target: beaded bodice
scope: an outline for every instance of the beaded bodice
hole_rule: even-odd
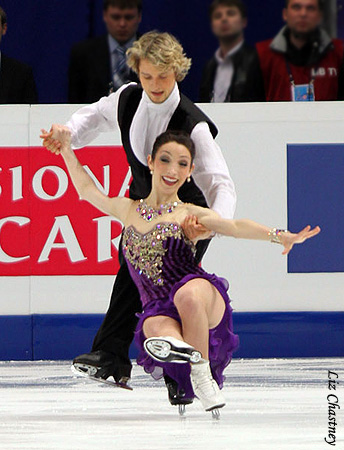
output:
[[[186,238],[179,223],[158,223],[153,229],[148,232],[143,234],[139,232],[132,226],[127,227],[124,231],[122,244],[124,256],[128,264],[130,273],[140,292],[141,298],[144,304],[153,299],[168,296],[172,286],[188,274],[197,272],[201,270],[196,263],[194,257],[196,250],[195,245]]]

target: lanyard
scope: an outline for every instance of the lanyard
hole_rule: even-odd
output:
[[[314,88],[315,74],[317,70],[317,68],[315,68],[312,75],[312,68],[311,71],[311,78],[308,84],[308,90],[307,88],[308,98],[311,99],[311,96],[314,95]],[[293,75],[291,71],[291,68],[288,61],[287,62],[287,58],[285,58],[285,65],[286,65],[289,77],[290,84],[291,84],[293,88],[296,86],[295,81]],[[314,101],[314,96],[313,99]]]
[[[288,73],[290,82],[292,86],[295,86],[295,81],[293,77],[290,65],[286,58],[285,59],[286,66]],[[314,86],[315,79],[315,75],[314,75],[317,71],[317,69],[316,67],[314,71],[312,76],[312,69],[311,72],[311,76],[309,84],[308,82],[309,87]]]

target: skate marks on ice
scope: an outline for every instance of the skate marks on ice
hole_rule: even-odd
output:
[[[327,421],[328,369],[337,372],[341,383],[344,376],[344,359],[334,358],[317,359],[259,360],[234,360],[226,370],[227,378],[224,389],[227,406],[221,410],[221,420],[212,419],[211,414],[203,411],[198,400],[186,407],[186,414],[179,418],[178,407],[172,407],[167,400],[167,392],[162,381],[156,382],[134,364],[132,383],[133,391],[118,389],[83,378],[73,376],[70,370],[70,362],[0,362],[0,450],[92,450],[96,449],[119,450],[168,450],[191,449],[200,450],[212,448],[219,450],[315,450],[328,447],[324,440],[327,433]],[[337,439],[339,449],[344,435],[343,412],[338,411]]]

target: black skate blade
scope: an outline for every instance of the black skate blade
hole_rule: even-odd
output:
[[[72,372],[77,375],[97,382],[101,383],[128,390],[134,390],[126,381],[120,382],[113,381],[106,379],[94,376],[98,369],[97,367],[79,363],[74,363],[71,367]]]
[[[218,409],[222,408],[227,404],[225,403],[221,403],[223,404],[216,405],[212,407],[206,409],[205,411],[208,412],[212,412],[217,410]]]

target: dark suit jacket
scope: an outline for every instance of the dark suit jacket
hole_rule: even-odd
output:
[[[233,57],[234,72],[232,82],[227,94],[225,102],[248,102],[265,101],[264,85],[257,52],[255,49],[244,44]],[[210,103],[213,96],[214,82],[218,63],[214,56],[212,59],[208,61],[203,71],[199,94],[199,102]]]
[[[0,82],[0,104],[27,104],[38,103],[38,99],[36,85],[34,79],[32,68],[28,65],[7,56],[1,53]]]
[[[107,35],[89,39],[76,44],[72,47],[69,65],[69,88],[68,97],[69,103],[92,103],[97,101],[102,97],[108,95],[109,91],[109,85],[112,79],[110,60],[110,53]],[[128,81],[138,81],[135,74],[132,71]]]

